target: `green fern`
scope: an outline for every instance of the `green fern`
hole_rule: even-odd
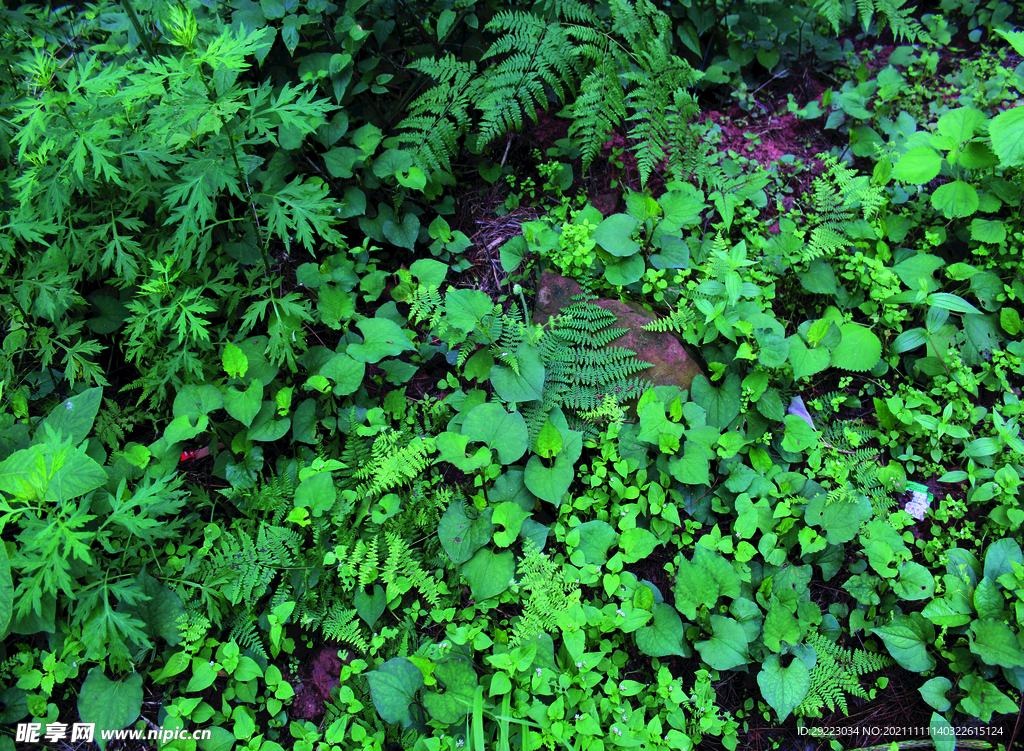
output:
[[[429,466],[430,456],[434,450],[434,440],[431,436],[412,435],[406,430],[397,430],[389,428],[379,434],[374,443],[369,461],[355,470],[352,476],[358,480],[365,480],[356,489],[357,496],[374,498],[394,488],[408,483],[416,478]]]
[[[558,616],[579,602],[579,585],[569,580],[563,567],[553,561],[531,540],[524,545],[524,557],[518,568],[520,579],[514,589],[528,593],[522,615],[516,623],[509,639],[509,645],[514,648],[522,644],[529,638],[541,633],[554,631],[557,627]]]
[[[361,622],[358,618],[357,611],[340,603],[336,603],[325,612],[320,627],[326,640],[347,643],[364,652],[369,650],[369,645],[362,633]]]
[[[418,165],[427,170],[449,169],[460,135],[476,126],[473,148],[479,151],[505,133],[521,129],[527,119],[537,121],[537,112],[556,102],[568,105],[573,117],[569,135],[580,140],[585,170],[617,127],[627,127],[643,183],[662,165],[675,170],[684,162],[690,120],[698,109],[689,91],[701,76],[684,60],[672,54],[674,32],[671,19],[650,0],[611,0],[607,19],[582,3],[552,0],[530,12],[522,10],[497,11],[486,28],[498,37],[482,57],[494,62],[479,72],[474,62],[460,62],[452,56],[415,61],[410,67],[433,80],[434,85],[410,104],[408,116],[399,124],[398,141],[412,153]]]
[[[555,318],[550,331],[542,338],[539,350],[545,370],[545,378],[541,399],[523,404],[519,408],[527,423],[529,438],[533,440],[553,408],[565,408],[581,413],[597,410],[609,396],[619,404],[642,393],[651,384],[638,375],[652,365],[636,358],[636,353],[621,347],[611,346],[613,341],[625,333],[625,329],[611,327],[616,321],[615,315],[593,303],[593,298],[583,294],[572,297],[573,302]],[[591,423],[580,424],[589,436],[596,437],[597,430]]]
[[[256,621],[253,615],[249,613],[242,613],[236,618],[228,635],[228,641],[233,641],[243,650],[250,649],[256,654],[267,660],[268,656],[256,627]]]
[[[441,593],[435,578],[422,569],[415,557],[408,541],[396,534],[388,532],[386,536],[388,550],[386,562],[381,573],[386,589],[387,600],[402,595],[415,588],[432,607],[437,607],[440,601]]]
[[[887,199],[880,186],[872,184],[870,176],[859,175],[830,154],[822,157],[827,169],[814,180],[811,199],[814,211],[818,216],[818,222],[811,231],[810,240],[803,253],[803,260],[808,261],[821,257],[830,257],[842,251],[852,242],[848,232],[849,225],[859,219],[870,221],[886,203]]]
[[[861,650],[842,648],[818,632],[808,636],[806,642],[815,649],[817,660],[810,672],[811,685],[807,695],[794,712],[797,716],[821,717],[823,708],[827,707],[830,711],[841,710],[844,714],[848,713],[846,694],[867,699],[869,694],[860,684],[858,676],[884,669],[894,664],[893,660],[886,656]]]

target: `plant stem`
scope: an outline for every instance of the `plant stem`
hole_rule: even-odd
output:
[[[155,60],[156,56],[152,43],[149,37],[143,29],[135,13],[130,0],[121,0],[121,5],[125,10],[128,17],[137,34],[145,47],[150,58]]]

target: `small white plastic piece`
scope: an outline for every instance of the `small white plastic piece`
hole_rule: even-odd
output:
[[[929,507],[929,494],[918,491],[913,491],[911,495],[911,500],[906,504],[905,509],[913,518],[919,521],[924,521],[925,514]]]

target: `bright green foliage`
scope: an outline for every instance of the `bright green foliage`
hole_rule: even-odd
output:
[[[869,697],[866,691],[860,684],[859,676],[884,669],[894,663],[889,658],[862,650],[842,648],[822,634],[818,633],[807,636],[807,644],[814,648],[817,659],[810,671],[810,686],[804,699],[795,709],[795,713],[800,716],[821,717],[825,708],[832,712],[838,708],[846,714],[847,710],[847,694],[863,698]]]

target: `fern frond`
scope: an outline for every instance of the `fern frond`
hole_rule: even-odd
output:
[[[357,611],[337,602],[325,613],[320,628],[326,640],[346,643],[364,652],[369,651],[369,644],[364,637],[361,630],[361,623],[358,619]]]
[[[798,716],[821,717],[824,706],[834,712],[838,707],[845,715],[848,711],[845,694],[868,699],[867,691],[860,685],[859,676],[884,669],[894,664],[893,660],[886,656],[861,650],[844,648],[816,632],[807,636],[806,643],[815,649],[817,660],[810,673],[811,686],[804,700],[793,712]]]

